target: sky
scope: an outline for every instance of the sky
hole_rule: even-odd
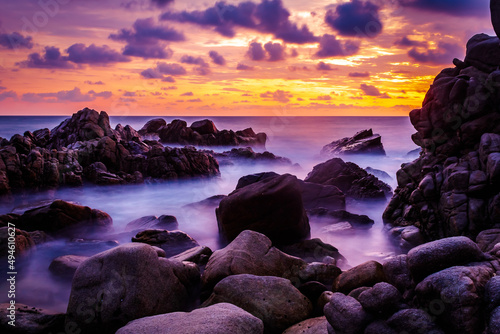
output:
[[[243,0],[213,1],[179,0],[0,0],[0,115],[69,115],[85,107],[106,111],[111,115],[270,116],[406,116],[411,110],[419,107],[433,79],[443,68],[452,67],[453,58],[464,59],[466,41],[476,33],[493,34],[487,0]]]

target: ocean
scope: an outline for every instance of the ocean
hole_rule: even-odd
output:
[[[86,186],[82,188],[68,188],[15,197],[15,203],[0,203],[0,214],[11,212],[20,212],[36,203],[57,198],[78,203],[107,212],[113,217],[114,235],[120,234],[128,222],[146,215],[173,215],[177,217],[179,228],[197,240],[199,244],[208,246],[214,250],[220,248],[215,212],[211,210],[201,211],[184,206],[211,196],[230,193],[235,187],[239,178],[245,175],[272,170],[278,173],[290,173],[302,179],[311,171],[313,166],[328,159],[319,155],[321,148],[334,140],[353,135],[360,130],[372,128],[374,133],[380,133],[387,157],[350,156],[343,159],[357,163],[361,168],[370,167],[387,172],[393,179],[386,180],[394,189],[396,185],[395,174],[401,164],[413,160],[406,154],[417,147],[411,140],[411,134],[415,132],[408,117],[215,117],[202,117],[162,117],[168,122],[174,119],[185,119],[189,125],[194,121],[206,118],[213,120],[218,129],[240,130],[251,127],[257,132],[265,132],[270,137],[265,149],[275,154],[288,158],[296,165],[292,166],[238,163],[220,166],[221,176],[217,178],[175,181],[138,185],[114,186]],[[47,268],[54,257],[67,254],[92,255],[100,250],[87,245],[79,248],[77,244],[57,239],[39,248],[19,270],[16,302],[65,312],[71,285],[52,276]],[[376,222],[370,230],[332,231],[319,221],[311,220],[311,237],[317,237],[338,248],[348,261],[347,266],[353,266],[372,259],[381,261],[397,251],[388,239],[382,220],[382,215],[387,202],[373,202],[347,201],[347,211],[367,215]],[[47,127],[51,129],[64,120],[67,116],[0,116],[0,137],[9,139],[12,135]],[[138,130],[149,120],[159,116],[110,116],[113,129],[118,123],[127,124]],[[0,303],[6,301],[7,296],[0,296]],[[212,148],[222,152],[224,148]],[[123,243],[131,240],[117,240]]]

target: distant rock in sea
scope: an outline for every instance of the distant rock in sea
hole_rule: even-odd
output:
[[[381,136],[373,133],[372,128],[367,130],[363,130],[357,133],[352,137],[347,137],[333,142],[323,147],[320,153],[322,155],[363,154],[384,155],[386,154],[381,140]]]

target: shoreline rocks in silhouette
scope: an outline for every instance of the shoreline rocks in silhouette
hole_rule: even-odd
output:
[[[320,153],[322,155],[340,155],[359,154],[386,155],[381,139],[381,136],[373,133],[372,129],[368,129],[357,132],[353,137],[347,137],[333,142],[323,147]]]
[[[139,232],[136,236],[132,238],[132,242],[144,243],[161,248],[165,251],[166,257],[171,257],[193,248],[199,246],[198,242],[187,234],[181,231],[170,231],[158,229],[150,229]]]
[[[417,131],[412,137],[413,141],[422,148],[422,153],[417,159],[409,163],[403,164],[397,175],[398,186],[393,197],[384,213],[384,220],[395,226],[417,225],[427,240],[433,240],[445,237],[464,235],[473,238],[483,230],[500,227],[500,167],[500,89],[497,83],[500,79],[498,68],[500,64],[499,38],[480,34],[471,38],[467,44],[467,53],[464,62],[455,61],[456,67],[445,69],[436,77],[424,100],[422,109],[413,110],[410,114],[411,121]]]
[[[30,306],[20,303],[15,303],[14,309],[15,317],[15,327],[8,323],[12,320],[7,316],[11,314],[9,307],[12,307],[10,303],[2,303],[0,306],[0,331],[3,333],[25,333],[36,334],[57,333],[61,333],[65,331],[65,314],[44,309]]]
[[[246,162],[255,163],[287,165],[293,165],[290,159],[283,157],[277,156],[270,152],[266,151],[262,152],[263,153],[256,152],[250,147],[246,147],[244,148],[234,148],[230,151],[226,151],[219,153],[212,151],[203,150],[203,152],[209,153],[216,158],[220,165],[232,165],[235,160],[240,160]]]
[[[141,229],[139,230],[155,229],[178,230],[178,224],[176,216],[167,215],[161,215],[160,217],[154,216],[145,216],[134,220],[128,223],[125,227],[125,231],[131,231]]]

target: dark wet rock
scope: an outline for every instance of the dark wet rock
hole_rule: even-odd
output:
[[[327,209],[323,208],[308,210],[308,215],[318,217],[326,220],[335,224],[343,222],[348,222],[352,226],[358,228],[363,228],[370,229],[374,223],[372,219],[365,215],[359,215],[348,212],[344,210],[337,210],[331,211]]]
[[[155,140],[159,139],[158,132],[159,129],[167,125],[166,121],[164,119],[160,118],[156,118],[149,121],[137,132],[146,139],[150,139]]]
[[[290,326],[308,318],[312,311],[312,305],[308,298],[305,296],[286,279],[278,277],[266,276],[258,276],[246,274],[228,276],[220,281],[214,288],[212,295],[205,302],[202,306],[207,306],[219,303],[230,303],[240,307],[263,321],[266,333],[280,333]]]
[[[19,218],[18,226],[27,231],[31,231],[40,230],[49,233],[68,233],[72,234],[78,231],[88,233],[108,230],[112,224],[112,219],[108,214],[100,210],[95,209],[60,200],[54,200],[51,204],[28,210]]]
[[[471,38],[467,45],[467,54],[463,66],[443,70],[435,79],[420,109],[413,110],[410,114],[411,121],[417,131],[412,137],[413,141],[422,148],[422,154],[414,161],[403,165],[397,174],[398,184],[395,194],[384,214],[384,219],[393,225],[402,226],[414,225],[420,228],[427,239],[435,240],[445,237],[463,235],[475,238],[482,230],[498,228],[499,217],[497,208],[500,188],[498,184],[498,154],[500,150],[500,108],[498,102],[500,98],[498,59],[494,56],[500,54],[498,38],[480,34]]]
[[[35,334],[60,333],[65,331],[65,314],[34,307],[19,303],[15,303],[12,313],[9,307],[13,307],[8,303],[0,304],[0,332],[8,334],[17,334],[26,333]],[[9,323],[12,319],[8,317],[11,313],[15,315],[15,326],[10,325]]]
[[[364,154],[385,155],[385,151],[382,144],[380,135],[376,134],[374,136],[372,129],[364,130],[357,133],[352,137],[347,137],[333,142],[323,147],[321,151],[321,155]]]
[[[414,226],[408,226],[406,227],[395,227],[389,230],[390,235],[398,245],[403,252],[406,252],[419,245],[424,244],[426,240],[424,236],[418,227]]]
[[[218,130],[215,125],[213,121],[206,119],[202,120],[193,122],[190,128],[195,131],[202,135],[210,134],[214,134],[218,133]]]
[[[388,282],[394,286],[403,294],[411,290],[414,286],[412,280],[411,273],[408,267],[407,259],[407,255],[402,254],[390,258],[386,260],[383,264],[383,270],[386,278]]]
[[[413,158],[415,159],[419,157],[422,150],[421,148],[417,148],[417,149],[412,150],[407,153],[405,157],[408,158]]]
[[[247,186],[264,180],[270,178],[274,178],[281,175],[274,172],[263,172],[261,173],[253,174],[244,176],[239,179],[237,184],[236,189],[239,189]]]
[[[385,182],[391,182],[393,179],[388,173],[382,170],[377,169],[370,167],[366,167],[365,169],[368,173],[373,175],[379,179],[384,181]]]
[[[485,259],[484,255],[477,245],[473,241],[466,237],[452,237],[438,240],[421,245],[414,248],[408,253],[407,260],[408,266],[413,277],[418,281],[426,277],[431,274],[453,266],[466,264],[472,262],[480,261]]]
[[[329,330],[328,333],[332,333],[353,334],[362,333],[369,321],[370,317],[357,300],[353,298],[337,292],[332,295],[329,303],[326,304],[324,308],[324,312],[329,325],[335,330],[333,332]]]
[[[327,322],[326,317],[322,316],[321,317],[311,318],[303,321],[290,327],[283,332],[283,334],[327,334]]]
[[[378,320],[371,323],[365,328],[364,334],[397,334],[400,333],[396,331],[389,326],[386,321],[382,320]]]
[[[409,334],[419,334],[423,333],[434,334],[444,334],[444,332],[438,328],[438,327],[434,322],[432,317],[428,313],[423,310],[419,309],[406,309],[399,311],[390,317],[387,321],[390,327],[394,329],[397,333],[401,333],[405,332]]]
[[[487,252],[492,251],[496,244],[500,243],[500,229],[489,229],[491,230],[487,230],[480,232],[476,238],[476,242],[481,250],[484,252]]]
[[[470,334],[481,333],[484,328],[484,324],[482,319],[483,309],[482,297],[485,285],[490,279],[494,275],[495,271],[488,263],[465,266],[457,266],[442,270],[429,276],[417,285],[415,292],[419,305],[430,305],[433,301],[440,300],[444,305],[443,312],[437,315],[437,322],[450,333],[459,333]]]
[[[180,312],[176,312],[141,318],[130,322],[125,326],[119,329],[115,334],[191,334],[195,333],[212,334],[230,333],[235,334],[264,334],[264,326],[262,320],[254,316],[240,308],[232,304],[226,303],[220,303],[211,306],[194,310],[188,313]]]
[[[310,300],[313,306],[313,311],[312,315],[323,315],[323,310],[324,304],[322,307],[318,307],[318,300],[325,291],[329,291],[326,285],[316,281],[309,281],[297,287],[300,292]]]
[[[381,282],[376,284],[372,287],[363,292],[359,295],[358,300],[365,310],[373,314],[381,314],[383,315],[392,314],[397,311],[402,301],[402,296],[397,288],[388,283],[384,282]]]
[[[323,242],[320,238],[313,238],[315,239],[304,240],[294,244],[288,245],[280,246],[280,249],[284,252],[290,255],[301,258],[307,262],[323,262],[326,256],[335,260],[335,265],[337,262],[341,263],[346,262],[346,259],[339,253],[338,249],[331,245]]]
[[[136,138],[141,139],[142,137],[138,132],[129,125],[121,126],[123,125],[119,124],[115,127],[115,135],[119,138],[117,139],[122,140],[126,142],[133,141],[135,137]]]
[[[138,233],[135,237],[132,238],[132,242],[137,242],[144,243],[161,248],[166,252],[166,256],[169,257],[176,255],[199,245],[194,239],[187,234],[181,231],[171,231],[159,229],[149,229]]]
[[[209,247],[205,246],[196,246],[176,255],[172,256],[171,258],[176,260],[183,261],[187,261],[195,263],[199,265],[205,265],[208,261],[213,252]]]
[[[491,312],[490,317],[488,321],[487,334],[495,334],[500,332],[500,307],[497,307]]]
[[[79,265],[89,258],[88,256],[69,255],[65,255],[56,258],[52,261],[49,267],[49,271],[56,276],[67,279],[72,279]]]
[[[232,240],[241,232],[248,229],[263,233],[276,243],[281,244],[288,244],[296,242],[309,236],[310,231],[309,222],[303,205],[299,181],[292,175],[286,174],[277,177],[265,179],[234,191],[221,201],[216,211],[219,231],[228,241]]]
[[[36,250],[36,244],[31,236],[28,232],[16,228],[5,226],[7,227],[0,227],[0,253],[2,258],[7,258],[9,254],[15,257],[24,256],[31,254],[32,252]],[[12,245],[11,241],[14,240],[13,246]],[[13,250],[12,247],[15,247]]]
[[[74,275],[67,313],[66,324],[74,322],[84,332],[107,333],[112,332],[125,325],[132,320],[152,315],[185,310],[192,290],[199,280],[199,268],[194,264],[158,257],[157,251],[151,246],[140,243],[133,243],[120,246],[93,256],[81,264]],[[82,307],[86,307],[88,312],[81,313]],[[98,313],[94,308],[99,304]]]
[[[484,297],[484,301],[486,305],[486,311],[491,312],[496,308],[500,307],[500,276],[494,276],[489,280],[485,286]]]
[[[319,262],[312,262],[298,272],[297,277],[293,281],[294,285],[300,286],[299,284],[303,282],[319,282],[325,285],[331,286],[336,278],[340,275],[342,271],[334,264]]]
[[[175,216],[167,215],[163,215],[159,217],[155,216],[145,216],[134,220],[128,223],[125,228],[126,231],[131,231],[141,229],[139,230],[152,229],[158,229],[175,230],[178,228],[178,224],[177,220]]]
[[[250,146],[245,148],[234,148],[230,151],[226,151],[221,153],[217,153],[212,151],[207,151],[215,157],[216,157],[219,163],[228,165],[233,164],[233,160],[241,160],[246,162],[257,163],[277,164],[284,165],[291,165],[292,163],[290,159],[283,157],[277,156],[272,153],[267,151],[260,153],[254,151]]]
[[[351,291],[347,295],[354,298],[359,301],[359,296],[365,291],[369,290],[370,288],[371,287],[363,286],[361,287],[359,287]]]
[[[221,200],[227,197],[226,195],[215,195],[201,201],[188,204],[183,207],[194,208],[201,208],[199,209],[208,208],[215,208],[219,206]]]
[[[271,240],[264,235],[257,232],[247,230],[242,232],[228,245],[225,248],[215,251],[210,258],[202,276],[202,282],[205,288],[209,290],[224,278],[231,275],[244,274],[249,274],[263,276],[273,276],[293,279],[297,277],[298,273],[307,266],[307,263],[301,259],[289,255],[272,246]]]
[[[391,194],[391,188],[386,184],[364,170],[355,164],[350,162],[345,162],[339,158],[333,158],[323,163],[316,165],[313,169],[307,176],[305,180],[307,182],[316,183],[326,185],[332,185],[338,187],[346,196],[359,199],[384,199]]]
[[[387,281],[383,270],[383,266],[379,263],[375,261],[369,261],[354,267],[342,273],[334,282],[332,290],[337,292],[348,293],[354,289],[360,287],[364,286],[371,287],[377,283]]]

